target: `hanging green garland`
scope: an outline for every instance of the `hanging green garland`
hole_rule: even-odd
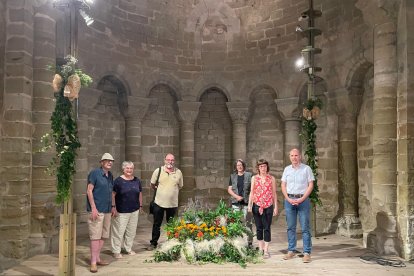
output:
[[[53,86],[55,93],[55,109],[51,116],[51,131],[43,136],[41,140],[44,146],[40,151],[45,151],[54,146],[56,151],[56,154],[47,168],[47,172],[52,175],[56,175],[57,179],[57,193],[56,202],[60,204],[69,199],[71,192],[71,184],[73,180],[73,176],[75,172],[77,149],[81,147],[78,137],[77,130],[77,125],[72,105],[72,101],[77,98],[81,86],[86,87],[92,83],[92,78],[85,74],[79,69],[74,68],[77,61],[72,55],[65,57],[65,64],[58,66],[49,66],[47,68],[56,72],[53,82]]]
[[[311,201],[315,204],[322,205],[322,202],[319,197],[319,193],[318,182],[317,178],[318,174],[317,170],[318,168],[317,160],[316,139],[316,133],[317,125],[315,121],[318,117],[320,113],[322,106],[322,101],[318,98],[309,98],[304,104],[303,114],[302,119],[302,131],[301,136],[306,146],[306,149],[304,153],[307,159],[307,162],[311,169],[315,177],[314,186],[313,190],[310,196]]]

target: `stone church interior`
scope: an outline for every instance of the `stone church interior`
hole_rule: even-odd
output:
[[[310,19],[302,14],[311,5],[322,14],[313,21],[320,32],[313,37],[315,46],[321,50],[312,61],[321,69],[312,83],[314,96],[324,103],[319,117],[315,120],[319,195],[323,205],[316,205],[314,231],[318,234],[334,233],[362,241],[364,246],[382,255],[397,255],[406,260],[414,259],[414,60],[414,1],[410,0],[77,0],[1,0],[0,5],[0,228],[0,271],[33,255],[56,252],[59,240],[59,218],[62,208],[56,201],[56,176],[44,173],[54,155],[53,150],[39,152],[42,136],[51,130],[50,118],[55,106],[52,84],[54,73],[46,67],[74,52],[80,68],[92,77],[93,83],[80,91],[76,104],[76,119],[81,147],[77,152],[75,173],[72,185],[73,208],[79,224],[86,221],[86,179],[89,171],[98,166],[103,152],[111,153],[116,161],[112,174],[120,176],[122,160],[134,161],[137,176],[144,182],[144,210],[152,199],[149,183],[152,172],[162,164],[166,153],[173,153],[184,176],[184,187],[180,194],[180,209],[193,200],[209,207],[215,207],[220,199],[228,200],[227,186],[234,160],[240,158],[247,161],[249,171],[255,172],[256,160],[267,159],[280,191],[280,180],[284,167],[290,164],[288,154],[291,148],[305,149],[301,136],[303,104],[308,96],[309,76],[294,64],[308,44],[307,36],[302,34]],[[278,192],[280,207],[283,195]]]

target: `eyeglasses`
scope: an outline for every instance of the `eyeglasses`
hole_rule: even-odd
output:
[[[175,160],[173,159],[164,159],[168,162],[175,162]]]

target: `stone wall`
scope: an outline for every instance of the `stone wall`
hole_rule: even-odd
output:
[[[81,90],[78,106],[79,137],[83,145],[78,154],[76,175],[74,181],[74,204],[81,221],[85,221],[85,192],[87,173],[97,165],[103,152],[109,152],[116,158],[113,174],[119,176],[121,162],[128,158],[135,162],[137,174],[144,181],[144,206],[151,200],[148,183],[153,170],[162,164],[166,152],[174,152],[178,165],[185,168],[187,186],[179,203],[184,206],[188,198],[198,198],[212,207],[220,198],[229,198],[226,190],[233,159],[243,154],[252,172],[257,159],[264,158],[270,162],[271,172],[279,182],[283,167],[289,164],[286,152],[293,146],[301,146],[299,136],[301,104],[306,97],[306,76],[295,69],[293,64],[306,42],[302,35],[295,32],[300,13],[307,9],[308,1],[263,0],[259,1],[211,0],[198,1],[103,0],[95,2],[90,11],[96,21],[89,27],[79,20],[79,66],[95,80],[90,88]],[[323,10],[323,17],[315,21],[324,33],[316,38],[316,45],[324,50],[315,60],[322,69],[316,92],[324,100],[324,107],[318,120],[317,139],[319,170],[318,184],[323,205],[317,207],[317,233],[333,232],[351,216],[352,226],[359,226],[373,247],[382,252],[386,238],[392,238],[394,248],[407,258],[413,254],[412,235],[412,164],[413,124],[410,116],[413,104],[411,89],[413,78],[409,66],[412,56],[413,39],[409,29],[413,10],[412,1],[336,0],[317,0],[314,7]],[[64,12],[53,8],[51,0],[9,0],[0,2],[0,70],[1,135],[0,148],[0,231],[5,238],[0,243],[0,270],[7,260],[24,258],[31,254],[53,251],[59,208],[52,203],[55,193],[54,178],[45,175],[43,171],[51,157],[50,153],[33,153],[49,126],[48,118],[53,107],[53,95],[49,85],[53,75],[44,70],[44,66],[67,53],[67,41]],[[383,132],[389,133],[389,146],[382,146]],[[389,178],[383,177],[382,161],[386,161]],[[389,127],[382,125],[384,113],[391,122]],[[381,236],[381,229],[387,230],[387,237]],[[345,229],[339,233],[352,235]]]
[[[176,105],[177,98],[176,93],[167,86],[163,85],[159,85],[151,89],[149,97],[152,101],[142,122],[142,168],[137,168],[141,170],[141,174],[144,186],[143,200],[146,206],[153,196],[149,189],[150,181],[153,171],[164,164],[164,158],[167,153],[174,153],[176,161],[176,166],[180,168],[179,141],[180,137],[177,104]]]
[[[359,194],[359,201],[358,199],[360,213],[360,217],[363,229],[364,237],[365,242],[367,234],[374,229],[376,224],[374,214],[370,202],[372,199],[372,153],[372,116],[373,86],[372,88],[373,80],[373,73],[371,69],[367,74],[365,81],[363,98],[358,120],[358,172]]]
[[[228,199],[227,189],[228,187],[228,178],[232,170],[231,149],[231,143],[232,131],[231,120],[226,105],[227,100],[223,93],[212,88],[206,91],[200,98],[201,105],[198,117],[195,124],[195,183],[196,185],[195,196],[202,204],[214,208],[220,199]]]

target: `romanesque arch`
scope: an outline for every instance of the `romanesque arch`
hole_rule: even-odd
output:
[[[196,185],[195,198],[206,204],[210,203],[215,204],[222,198],[228,198],[226,186],[231,170],[232,146],[232,122],[226,104],[228,100],[223,91],[215,87],[210,87],[204,91],[200,98],[201,105],[195,125],[195,182]]]
[[[266,159],[269,163],[272,175],[275,175],[276,179],[280,179],[283,167],[284,145],[284,139],[283,122],[277,110],[275,100],[277,97],[276,91],[270,87],[265,85],[260,85],[253,90],[250,97],[251,104],[250,113],[247,125],[247,162],[250,169],[255,170],[255,164],[258,159]]]
[[[177,96],[176,91],[169,86],[161,83],[152,87],[148,93],[148,97],[151,101],[150,105],[142,121],[142,137],[141,141],[142,149],[142,165],[141,172],[144,182],[151,178],[153,170],[164,164],[164,158],[166,153],[173,153],[176,158],[176,164],[179,168],[180,160],[179,150],[180,140],[180,125],[178,117]]]

